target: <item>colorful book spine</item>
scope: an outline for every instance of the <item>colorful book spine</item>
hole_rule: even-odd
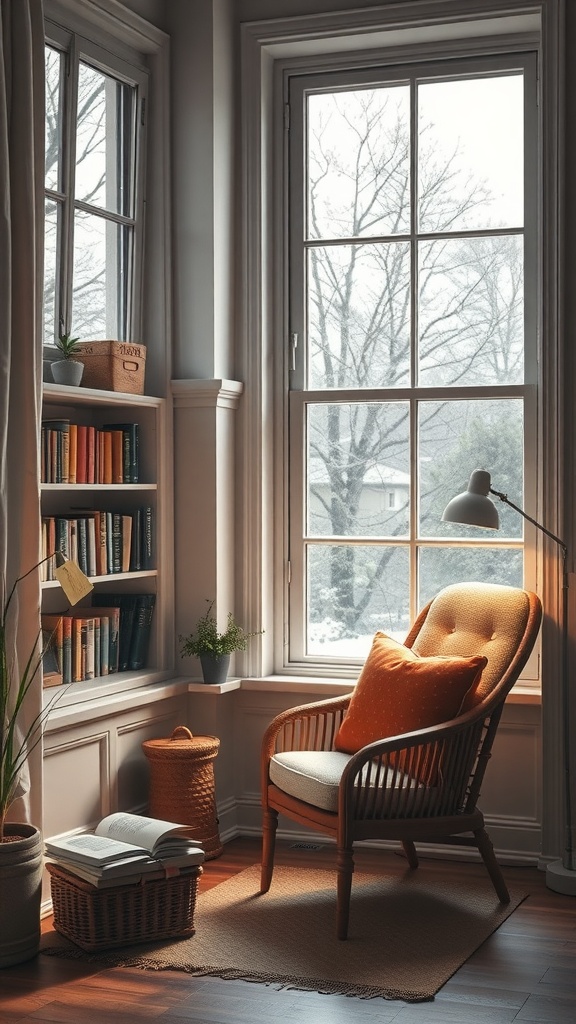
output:
[[[69,433],[69,483],[77,483],[77,424],[71,422]]]
[[[76,476],[76,480],[78,484],[83,484],[87,483],[87,436],[88,430],[87,426],[83,424],[79,424],[77,428],[77,453]]]
[[[136,596],[134,614],[132,626],[128,662],[128,669],[137,670],[144,668],[147,663],[148,652],[155,599],[155,594],[145,594]]]
[[[143,529],[142,544],[143,548],[142,555],[142,567],[144,570],[153,568],[154,559],[153,544],[153,510],[151,506],[146,506],[143,510]]]

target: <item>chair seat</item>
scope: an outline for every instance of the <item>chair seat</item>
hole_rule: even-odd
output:
[[[338,795],[341,776],[352,755],[336,751],[289,751],[275,754],[271,759],[269,769],[269,776],[272,783],[288,795],[326,811],[336,813],[338,809]],[[416,787],[414,780],[397,771],[389,771],[390,782],[394,779],[394,790]],[[380,791],[386,791],[386,780],[383,780],[381,770],[377,779],[377,765],[370,767],[370,787],[377,786]],[[417,787],[429,795],[432,791],[428,788]]]
[[[329,812],[336,812],[338,807],[338,788],[342,772],[352,756],[338,751],[291,751],[273,755],[270,764],[270,781],[285,793]]]

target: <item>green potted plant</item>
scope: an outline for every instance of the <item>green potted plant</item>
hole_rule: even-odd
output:
[[[84,369],[84,365],[81,361],[74,359],[74,355],[80,351],[77,345],[79,337],[72,337],[71,333],[60,332],[56,346],[60,357],[52,362],[52,373],[54,381],[60,384],[78,386],[81,381]]]
[[[207,599],[209,606],[205,614],[198,620],[195,632],[179,638],[181,645],[180,652],[182,657],[195,656],[200,659],[204,682],[212,684],[225,682],[227,676],[231,654],[237,650],[246,650],[249,639],[264,631],[247,632],[235,620],[231,612],[228,613],[226,628],[223,632],[219,632],[216,619],[212,611],[215,601]]]

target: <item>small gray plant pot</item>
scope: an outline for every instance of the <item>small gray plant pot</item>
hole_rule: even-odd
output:
[[[55,383],[70,386],[76,386],[80,385],[84,369],[84,364],[78,360],[70,359],[64,360],[57,360],[51,363],[52,375]]]
[[[40,944],[40,931],[43,861],[43,842],[40,830],[28,824],[7,824],[5,830],[6,842],[0,843],[0,969],[21,963],[37,955]]]
[[[225,682],[227,678],[230,660],[230,655],[213,656],[211,655],[201,655],[200,659],[202,670],[204,683],[209,684],[220,684]]]

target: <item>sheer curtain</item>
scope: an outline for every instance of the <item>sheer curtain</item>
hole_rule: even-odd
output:
[[[0,433],[0,601],[4,604],[6,587],[10,588],[16,578],[31,569],[40,557],[39,459],[38,446],[41,397],[44,185],[44,33],[42,0],[0,0]],[[32,572],[18,587],[13,645],[16,671],[31,652],[39,630],[40,588],[38,572]],[[21,779],[20,796],[12,808],[11,818],[41,824],[41,751],[38,746],[29,759],[29,770]],[[24,719],[29,723],[40,710],[41,684],[38,679],[24,712]]]

